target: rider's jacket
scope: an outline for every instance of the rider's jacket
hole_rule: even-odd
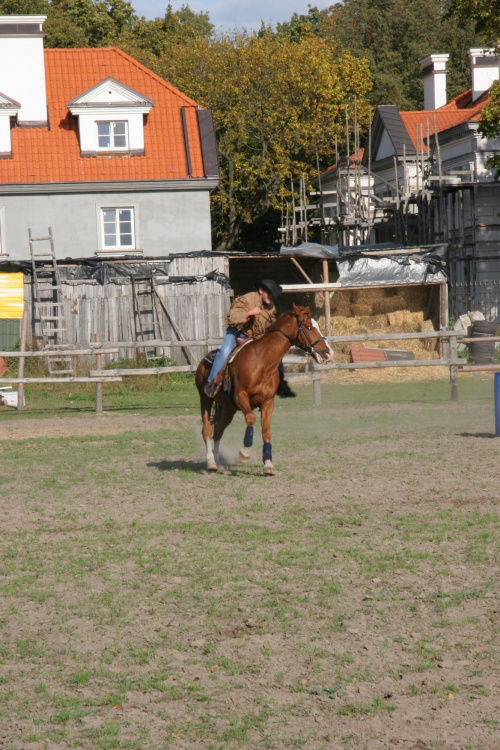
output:
[[[261,337],[275,320],[277,316],[277,312],[273,303],[266,307],[263,303],[258,292],[251,292],[235,299],[228,312],[226,318],[227,325],[233,326],[246,335],[256,338]],[[257,306],[261,306],[261,312],[257,315],[249,317],[248,312]]]

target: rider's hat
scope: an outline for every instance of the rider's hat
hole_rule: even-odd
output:
[[[275,281],[270,279],[263,279],[255,283],[256,289],[264,289],[271,293],[271,294],[275,300],[281,295],[283,291],[281,286]]]

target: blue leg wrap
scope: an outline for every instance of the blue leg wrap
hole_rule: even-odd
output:
[[[249,448],[253,445],[253,430],[254,430],[253,426],[247,426],[246,429],[244,437],[244,447]]]
[[[269,442],[265,442],[263,445],[263,461],[264,463],[267,459],[268,460],[272,461],[272,444]]]

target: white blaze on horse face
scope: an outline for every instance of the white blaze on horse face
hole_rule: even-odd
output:
[[[314,351],[315,357],[319,364],[324,360],[329,361],[333,356],[333,351],[329,344],[325,338],[325,344],[328,349],[328,353],[323,354],[322,356],[318,354]],[[311,321],[313,325],[317,330],[322,337],[322,334],[318,323],[315,319],[311,318]]]

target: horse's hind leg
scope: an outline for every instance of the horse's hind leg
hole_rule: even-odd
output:
[[[235,413],[235,410],[227,407],[222,407],[216,412],[217,416],[217,420],[214,426],[214,458],[217,469],[221,467],[220,452],[219,453],[220,445],[220,441],[226,428],[230,425]]]
[[[269,476],[274,476],[275,472],[272,461],[271,428],[271,420],[274,407],[274,399],[272,399],[263,403],[260,408],[261,414],[261,420],[263,444],[263,474]]]
[[[202,422],[202,437],[205,444],[206,451],[207,471],[217,471],[217,463],[214,454],[212,436],[212,428],[210,420],[210,417],[213,401],[200,390],[200,402]]]
[[[239,452],[239,456],[241,464],[248,464],[251,454],[251,449],[253,442],[253,432],[256,419],[251,407],[248,396],[245,391],[240,391],[236,398],[237,404],[241,411],[243,412],[247,426],[246,428],[243,445]]]

